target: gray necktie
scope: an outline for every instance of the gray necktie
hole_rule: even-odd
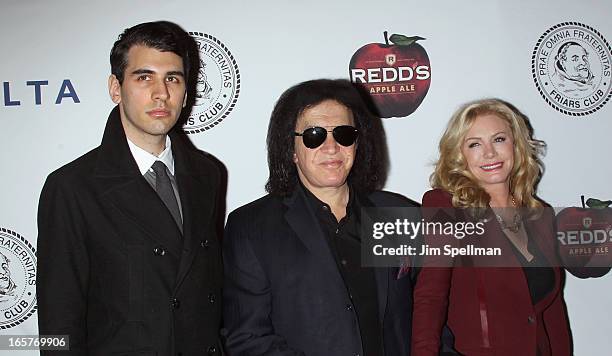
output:
[[[155,186],[155,190],[170,212],[180,230],[182,231],[182,221],[178,205],[170,179],[166,171],[166,165],[162,162],[158,160],[152,166],[156,176]]]

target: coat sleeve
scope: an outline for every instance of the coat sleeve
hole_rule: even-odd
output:
[[[412,332],[412,349],[411,356],[438,356],[441,348],[440,340],[446,320],[449,294],[452,274],[452,268],[442,261],[437,261],[427,255],[423,260],[423,266],[418,275],[414,290],[414,302]],[[443,199],[441,191],[434,190],[425,194],[423,198],[423,215],[426,221],[431,214],[431,208],[448,208],[453,207],[449,199]],[[434,237],[436,236],[424,235],[424,244],[434,246],[440,241],[447,240]]]
[[[229,217],[226,225],[223,246],[225,279],[224,284],[224,328],[222,332],[226,339],[226,348],[230,356],[274,356],[305,355],[301,351],[290,348],[282,336],[275,334],[270,315],[272,310],[272,296],[270,283],[253,247],[252,237],[262,232],[251,228],[249,218],[244,215],[237,217],[233,212]]]
[[[51,174],[46,182],[41,193],[38,212],[38,227],[37,250],[38,259],[37,274],[37,295],[39,335],[69,335],[70,352],[61,351],[41,351],[41,355],[87,355],[87,322],[86,318],[89,265],[88,253],[85,243],[85,232],[83,219],[76,195],[67,182],[60,180],[56,174]]]

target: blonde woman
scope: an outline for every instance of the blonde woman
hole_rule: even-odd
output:
[[[542,170],[539,154],[545,143],[533,139],[526,119],[511,105],[496,99],[485,99],[463,105],[452,117],[439,145],[440,156],[430,180],[434,189],[423,195],[423,208],[482,208],[491,219],[484,219],[485,238],[494,236],[502,236],[500,244],[510,255],[505,256],[505,267],[471,267],[423,268],[415,286],[412,346],[412,356],[438,355],[440,334],[445,322],[455,336],[455,350],[464,355],[531,356],[563,356],[571,354],[571,339],[562,292],[563,273],[556,260],[553,216],[536,197],[535,192]],[[537,218],[530,218],[519,212],[526,210],[538,212]]]

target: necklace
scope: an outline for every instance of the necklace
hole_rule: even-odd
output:
[[[506,223],[500,215],[496,212],[494,212],[495,215],[503,231],[504,230],[508,230],[514,233],[518,232],[521,226],[522,220],[522,218],[519,212],[515,212],[511,224]],[[512,197],[512,204],[515,209],[516,207],[516,203],[514,197]]]
[[[521,226],[522,221],[521,216],[519,213],[515,213],[513,217],[513,222],[510,224],[508,224],[503,220],[501,216],[496,213],[495,214],[495,215],[503,231],[504,230],[508,230],[514,233],[518,232]]]

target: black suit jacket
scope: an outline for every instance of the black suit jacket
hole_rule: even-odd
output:
[[[100,146],[49,175],[40,197],[38,223],[38,268],[37,289],[39,334],[69,334],[71,355],[174,355],[180,352],[184,355],[220,354],[218,339],[221,315],[222,262],[220,248],[215,226],[219,172],[209,157],[186,146],[176,134],[171,134],[176,179],[182,207],[184,237],[180,232],[167,208],[141,174],[129,149],[117,107],[110,114]]]
[[[351,300],[327,242],[302,190],[297,188],[292,196],[285,198],[269,195],[236,210],[228,218],[224,240],[225,283],[224,288],[224,332],[229,356],[282,355],[363,355],[358,323]],[[377,268],[375,272],[385,353],[389,356],[407,356],[410,350],[412,299],[412,286],[408,272],[398,279],[398,268]],[[358,196],[363,206],[415,206],[408,199],[391,193],[376,192],[368,196]]]

